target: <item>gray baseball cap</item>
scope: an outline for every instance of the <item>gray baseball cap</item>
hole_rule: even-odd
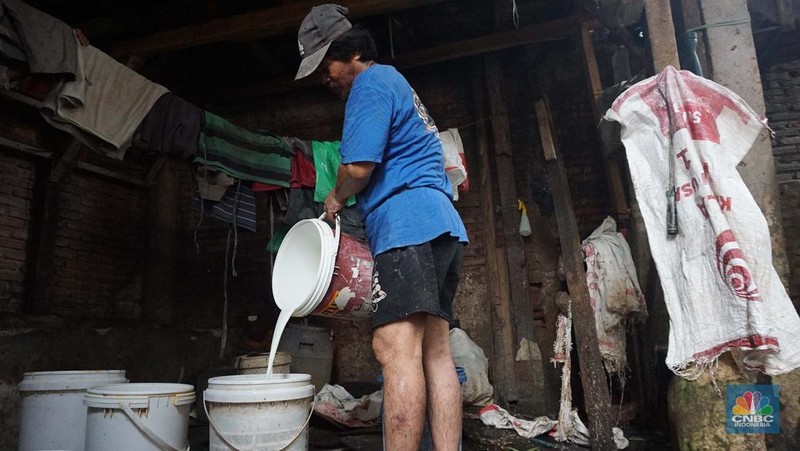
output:
[[[331,43],[351,29],[353,25],[347,20],[348,8],[333,4],[323,4],[312,8],[301,24],[298,34],[298,42],[299,52],[302,58],[295,80],[303,78],[314,72],[324,58]]]

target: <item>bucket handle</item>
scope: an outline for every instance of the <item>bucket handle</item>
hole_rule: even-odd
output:
[[[207,403],[205,399],[203,399],[203,403],[204,411],[211,427],[227,446],[236,451],[242,451],[231,443],[221,432],[214,423],[207,409]],[[316,396],[312,396],[312,403],[309,415],[303,425],[287,444],[277,450],[278,451],[282,451],[289,447],[303,432],[308,425],[313,414],[316,401]]]
[[[122,411],[129,417],[136,427],[158,446],[165,451],[189,451],[190,447],[188,444],[184,449],[175,447],[168,443],[147,427],[147,425],[143,422],[141,420],[136,413],[132,411],[128,404],[121,404],[118,405]]]
[[[339,246],[340,242],[341,226],[341,222],[340,215],[336,213],[335,218],[334,243],[332,251],[332,257],[335,259],[338,254]],[[317,219],[321,220],[326,217],[326,213],[324,213]]]

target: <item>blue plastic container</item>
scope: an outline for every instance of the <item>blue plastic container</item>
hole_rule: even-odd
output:
[[[422,437],[419,448],[419,451],[428,451],[433,449],[433,442],[429,424],[426,417]],[[459,382],[462,386],[467,379],[464,368],[460,367],[455,367]],[[383,383],[383,378],[381,373],[378,373],[377,381],[382,385]],[[383,429],[383,423],[382,421],[383,447],[386,451],[385,442],[385,432]],[[460,436],[458,449],[461,450],[461,438]],[[381,418],[383,413],[383,407],[381,404]]]

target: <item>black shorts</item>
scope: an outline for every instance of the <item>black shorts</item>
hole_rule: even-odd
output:
[[[464,245],[449,234],[444,234],[429,242],[418,245],[392,249],[376,256],[373,271],[373,314],[371,318],[373,328],[404,318],[414,313],[423,312],[440,317],[451,323],[453,316],[452,302],[457,289]]]

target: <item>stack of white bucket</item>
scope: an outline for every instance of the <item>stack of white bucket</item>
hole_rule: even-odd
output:
[[[86,450],[93,451],[119,449],[150,451],[188,449],[188,414],[195,397],[193,385],[155,383],[129,384],[122,369],[101,371],[66,371],[25,373],[19,387],[21,400],[19,451],[38,450]]]

